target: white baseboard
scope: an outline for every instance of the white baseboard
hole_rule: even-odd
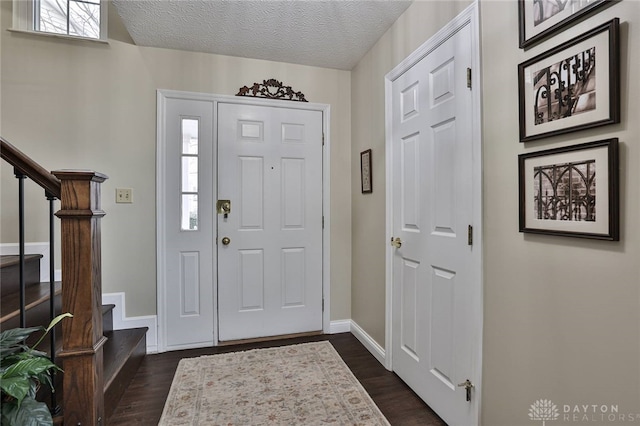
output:
[[[125,313],[125,293],[112,293],[103,295],[102,304],[112,304],[116,305],[113,311],[113,322],[114,330],[118,330],[142,327],[149,327],[146,337],[147,347],[147,353],[157,353],[157,318],[155,315],[126,318]],[[49,243],[25,243],[25,254],[40,254],[43,256],[40,261],[40,281],[45,282],[49,281],[50,250]],[[0,255],[19,255],[19,243],[5,243],[0,245]],[[62,281],[61,269],[55,270],[55,281]]]
[[[32,243],[25,243],[25,254],[40,254],[43,256],[40,261],[40,282],[48,282],[50,274],[50,250],[48,242],[36,242]],[[5,243],[0,245],[0,255],[19,255],[19,243]],[[55,281],[61,281],[61,270],[57,269],[54,274]]]
[[[349,332],[351,331],[351,320],[347,319],[348,320],[335,320],[330,322],[330,327],[329,334],[333,334]]]
[[[102,295],[102,304],[114,304],[113,315],[113,326],[114,330],[119,330],[143,327],[148,327],[146,338],[147,349],[147,353],[158,353],[157,330],[157,316],[153,315],[133,317],[126,317],[125,293],[119,292],[117,293],[107,293]]]
[[[385,360],[386,356],[385,353],[385,349],[381,346],[354,321],[350,319],[351,326],[350,330],[353,335],[360,341],[383,366],[385,366]]]

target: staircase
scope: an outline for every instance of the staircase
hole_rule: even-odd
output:
[[[112,414],[135,372],[146,353],[146,327],[122,330],[113,330],[113,319],[112,312],[115,305],[102,305],[102,313],[103,333],[107,340],[103,347],[103,359],[105,414],[107,418]],[[50,322],[49,306],[50,300],[48,282],[40,283],[40,260],[43,255],[27,254],[25,258],[25,283],[26,327],[46,325]],[[20,327],[19,290],[19,256],[5,255],[0,257],[0,331]],[[61,314],[61,283],[57,281],[55,297],[55,315]],[[45,339],[40,345],[39,350],[49,352],[49,340]],[[61,404],[64,395],[59,392],[57,404]],[[57,327],[58,343],[60,340],[61,329]],[[57,345],[58,352],[62,345]],[[32,336],[36,339],[40,334]]]
[[[101,256],[100,219],[105,214],[100,208],[100,185],[107,177],[99,173],[90,171],[61,171],[50,173],[6,141],[0,137],[2,159],[13,165],[19,184],[18,189],[20,256],[0,256],[0,331],[17,327],[46,326],[54,316],[62,312],[71,312],[74,318],[67,318],[43,341],[38,349],[49,353],[53,360],[64,369],[64,373],[56,375],[56,393],[50,397],[44,396],[52,408],[61,407],[61,412],[55,415],[54,422],[60,424],[90,426],[105,425],[139,366],[146,353],[146,327],[123,330],[113,330],[113,305],[101,305]],[[60,219],[61,236],[60,249],[62,269],[62,282],[40,283],[40,263],[42,255],[24,253],[24,180],[32,181],[44,189],[50,208],[50,250],[53,259],[54,245],[53,241],[54,201],[60,199],[60,209],[55,215]],[[51,266],[50,275],[55,274]]]
[[[26,326],[29,327],[47,325],[49,321],[49,283],[40,283],[40,260],[43,255],[25,255],[25,304],[28,311]],[[20,327],[19,292],[19,256],[0,256],[0,330]],[[55,286],[56,299],[57,304],[55,312],[60,314],[60,305],[61,283],[57,282]]]

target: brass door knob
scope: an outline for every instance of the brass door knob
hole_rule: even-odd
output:
[[[222,241],[222,244],[226,246],[227,245],[229,245],[231,241],[230,238],[226,237],[223,237],[221,241]]]
[[[391,246],[392,246],[396,248],[400,248],[402,244],[402,242],[400,238],[398,237],[395,238],[391,237]]]

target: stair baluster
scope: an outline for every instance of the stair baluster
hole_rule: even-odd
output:
[[[25,239],[24,234],[25,230],[24,213],[24,182],[27,176],[17,169],[14,169],[14,173],[18,181],[18,198],[19,220],[19,284],[20,306],[20,328],[26,328],[25,286]]]
[[[49,289],[50,293],[49,306],[50,320],[54,319],[57,313],[55,307],[55,247],[54,243],[55,239],[54,225],[55,219],[55,203],[56,197],[45,190],[46,197],[49,202]],[[56,377],[57,373],[54,369],[52,372],[52,389],[50,406],[50,410],[53,416],[60,414],[61,409],[57,402],[56,387]],[[52,362],[56,363],[56,335],[55,330],[50,335],[50,357]]]

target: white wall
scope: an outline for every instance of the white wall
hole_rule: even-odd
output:
[[[109,19],[111,41],[108,45],[92,42],[72,41],[5,31],[11,26],[11,1],[2,1],[1,45],[2,51],[2,135],[48,169],[71,168],[94,169],[111,177],[103,184],[102,205],[107,214],[102,221],[103,292],[108,293],[126,292],[128,317],[156,314],[155,203],[156,88],[234,95],[240,87],[270,78],[275,78],[303,92],[309,101],[331,104],[331,192],[332,218],[331,297],[332,319],[350,318],[350,227],[351,223],[350,174],[350,72],[200,53],[134,46],[112,7]],[[17,242],[14,186],[10,167],[2,166],[2,193],[1,242]],[[48,233],[45,212],[29,206],[27,241],[44,241]],[[133,187],[134,204],[115,204],[115,187]],[[41,199],[41,190],[29,188],[28,201]]]

